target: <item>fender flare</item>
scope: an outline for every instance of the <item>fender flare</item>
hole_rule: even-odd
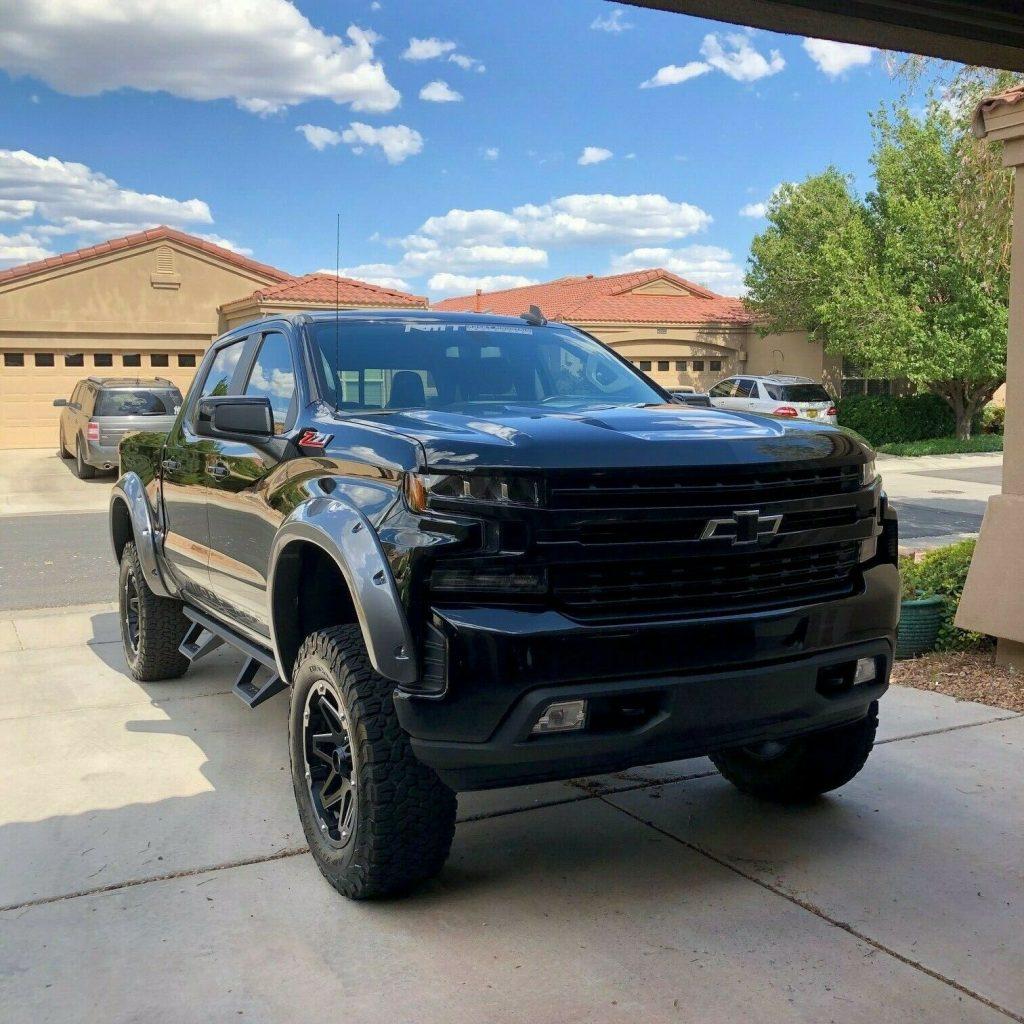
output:
[[[290,682],[291,666],[282,664],[275,609],[276,580],[281,555],[290,544],[302,541],[318,546],[332,558],[347,583],[371,663],[379,674],[398,683],[412,683],[419,677],[412,633],[388,562],[374,528],[363,514],[351,504],[335,498],[315,497],[297,507],[281,525],[272,546],[267,588],[270,607],[271,637],[281,679]]]
[[[116,505],[122,501],[128,510],[134,540],[147,583],[152,591],[160,597],[177,597],[176,592],[168,586],[161,571],[157,551],[157,544],[160,536],[154,525],[151,511],[144,484],[136,472],[127,472],[118,479],[112,489],[109,507],[109,519],[111,542],[116,560],[120,558],[117,530]]]

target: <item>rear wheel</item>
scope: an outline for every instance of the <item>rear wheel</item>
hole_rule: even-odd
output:
[[[124,652],[130,673],[138,681],[157,681],[180,677],[188,668],[191,662],[177,650],[191,624],[183,612],[183,605],[177,600],[157,596],[148,586],[135,544],[129,541],[122,552],[119,577],[119,609]]]
[[[81,439],[76,440],[75,467],[75,471],[77,476],[81,479],[91,479],[95,477],[97,472],[95,468],[85,461],[83,454]]]
[[[293,787],[303,828],[313,856],[321,872],[338,891],[353,900],[400,894],[438,873],[447,858],[455,827],[456,797],[431,770],[416,759],[397,720],[392,695],[394,684],[372,670],[358,625],[348,625],[317,631],[306,639],[297,656],[293,673],[289,735]]]
[[[724,777],[742,791],[756,797],[783,803],[805,802],[844,785],[856,776],[863,767],[872,749],[878,724],[878,701],[872,703],[865,718],[857,722],[784,741],[770,741],[751,747],[735,748],[711,754],[711,759]]]

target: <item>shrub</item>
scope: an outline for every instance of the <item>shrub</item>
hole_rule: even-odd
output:
[[[837,408],[839,422],[860,434],[873,445],[908,442],[953,435],[955,431],[955,420],[952,410],[942,398],[932,393],[909,396],[897,397],[855,395],[841,399]]]
[[[903,600],[939,595],[946,598],[943,618],[936,647],[937,651],[973,651],[990,647],[991,639],[985,635],[957,628],[953,622],[975,548],[975,540],[965,540],[927,553],[918,563],[909,556],[899,559]]]
[[[911,442],[876,445],[876,452],[897,456],[912,457],[966,453],[982,453],[999,452],[1003,450],[1003,436],[999,434],[979,434],[965,440],[949,437],[934,438]]]
[[[996,434],[1000,435],[1004,434],[1005,406],[987,405],[983,411],[981,421],[983,430],[985,434]]]

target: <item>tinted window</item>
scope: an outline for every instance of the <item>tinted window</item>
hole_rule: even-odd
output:
[[[220,349],[214,359],[203,385],[201,393],[201,397],[227,395],[233,374],[243,349],[243,340],[240,339]]]
[[[64,365],[67,367],[84,367],[84,353],[69,353],[64,355]]]
[[[123,355],[123,366],[128,367],[141,367],[141,354],[136,353],[130,354],[127,353]]]
[[[138,389],[120,389],[101,392],[98,397],[95,416],[158,416],[173,415],[182,402],[181,392],[176,389],[155,391]]]
[[[725,380],[714,386],[709,392],[709,397],[731,397],[734,393],[736,381],[730,380]]]
[[[661,404],[663,400],[643,379],[598,343],[567,328],[453,323],[341,323],[340,332],[333,322],[320,322],[311,327],[312,338],[320,353],[331,398],[339,408],[433,408],[467,412],[482,406],[528,405],[556,409],[576,409],[622,405]]]
[[[710,370],[713,372],[720,372],[722,369],[722,360],[711,360],[709,364]]]
[[[195,367],[196,363],[196,358],[194,354],[179,354],[177,357],[177,363],[179,367]]]
[[[736,382],[736,397],[743,398],[756,397],[756,386],[755,382],[748,379],[741,379]]]
[[[113,356],[109,353],[96,353],[93,358],[95,367],[111,367],[113,364]]]
[[[704,360],[693,360],[692,365],[693,371],[698,372],[703,372],[705,367],[704,366]]]
[[[249,396],[267,397],[272,407],[276,433],[282,432],[286,427],[295,397],[295,375],[289,346],[286,338],[281,333],[271,333],[264,338],[257,358],[251,370],[249,380],[244,393]]]
[[[663,360],[658,362],[658,370],[662,372],[669,370],[670,364],[668,360]]]
[[[799,402],[831,402],[831,398],[822,385],[810,383],[781,385],[777,384],[762,383],[771,399],[778,401]]]

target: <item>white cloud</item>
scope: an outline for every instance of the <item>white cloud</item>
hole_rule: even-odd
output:
[[[341,276],[355,279],[382,287],[405,291],[413,291],[412,286],[403,278],[395,274],[394,269],[390,264],[378,263],[370,263],[349,267],[342,267],[340,271]],[[318,273],[334,275],[335,271],[332,269],[316,271]]]
[[[48,224],[51,234],[70,234],[92,227],[113,234],[122,229],[130,230],[162,223],[177,226],[213,223],[208,205],[200,199],[179,200],[160,195],[143,193],[121,187],[115,180],[80,163],[66,162],[54,157],[42,158],[26,151],[0,150],[0,202],[7,209],[25,210],[27,202],[33,204],[32,213]]]
[[[673,64],[662,67],[649,79],[641,83],[641,88],[655,88],[681,84],[716,69],[737,81],[750,82],[778,73],[785,68],[785,61],[778,50],[771,50],[767,58],[754,48],[748,35],[741,33],[710,33],[704,37],[700,52],[704,60],[694,60],[682,65]]]
[[[55,254],[41,243],[40,240],[28,233],[21,233],[14,235],[6,235],[0,232],[0,268],[43,259]]]
[[[634,270],[660,267],[721,294],[738,295],[743,292],[743,268],[736,263],[730,251],[721,247],[709,245],[692,245],[675,249],[658,247],[652,248],[637,248],[615,258],[612,262],[612,272],[619,273]]]
[[[832,78],[840,76],[853,67],[866,65],[872,62],[874,50],[870,47],[815,38],[805,37],[802,43],[804,49],[821,72]]]
[[[612,151],[602,147],[590,146],[585,146],[577,160],[577,163],[582,166],[596,164],[610,159],[613,155]]]
[[[677,85],[704,74],[712,70],[709,64],[699,61],[692,61],[682,66],[670,65],[661,68],[649,79],[641,83],[641,88],[653,88]]]
[[[401,55],[402,59],[413,61],[421,61],[437,59],[456,49],[457,44],[453,41],[443,40],[433,37],[422,39],[412,37],[409,41],[407,48]]]
[[[477,59],[467,55],[459,53],[453,53],[449,55],[448,60],[456,64],[464,70],[474,70],[478,73],[484,73],[486,69],[485,65]]]
[[[599,15],[592,21],[589,28],[614,34],[619,34],[633,28],[633,24],[625,21],[623,10],[615,8],[608,14],[603,16]]]
[[[742,33],[730,33],[724,34],[712,33],[705,36],[701,49],[701,54],[707,63],[737,81],[750,82],[776,74],[784,69],[785,61],[778,50],[771,50],[767,59],[751,45],[750,37]]]
[[[31,216],[35,213],[36,205],[32,200],[20,199],[2,199],[0,203],[0,221],[7,221],[22,220]]]
[[[629,160],[634,160],[637,158],[637,154],[634,152],[630,152],[625,155],[624,159]]]
[[[404,125],[374,127],[360,122],[352,122],[349,127],[341,132],[342,141],[351,146],[354,153],[361,154],[365,147],[379,147],[390,164],[398,164],[422,151],[424,141],[422,135],[416,130]]]
[[[13,76],[27,75],[40,79],[58,91],[77,96],[90,96],[121,88],[166,92],[191,100],[233,99],[241,108],[264,116],[312,99],[329,99],[358,111],[386,112],[397,106],[401,94],[388,82],[382,65],[374,59],[375,32],[351,25],[346,32],[347,40],[315,28],[290,0],[204,0],[199,5],[167,0],[54,0],[5,5],[0,43],[0,66]]]
[[[484,148],[483,154],[486,160],[496,160],[499,158],[500,152],[499,148],[495,146]],[[0,219],[2,219],[2,214],[0,214]]]
[[[211,243],[244,256],[253,256],[253,249],[242,246],[230,239],[228,239],[214,233],[201,233],[199,237]]]
[[[446,247],[439,246],[407,249],[399,265],[401,271],[415,276],[437,270],[470,271],[487,266],[522,267],[542,267],[548,263],[548,253],[538,247],[501,245],[475,244]]]
[[[382,9],[382,4],[377,0],[372,0],[369,8],[373,11],[378,11]]]
[[[419,98],[426,101],[439,103],[458,102],[464,97],[442,80],[435,80],[424,86],[419,93]]]
[[[767,201],[747,203],[738,210],[740,216],[752,218],[764,218],[767,211]]]
[[[341,133],[326,127],[309,124],[304,124],[296,127],[296,131],[301,133],[309,144],[317,151],[321,151],[329,146],[337,146],[342,140]]]
[[[536,279],[518,275],[495,275],[469,276],[446,273],[437,273],[430,278],[427,284],[429,291],[444,295],[454,295],[474,292],[479,288],[484,292],[522,287],[539,283]]]

